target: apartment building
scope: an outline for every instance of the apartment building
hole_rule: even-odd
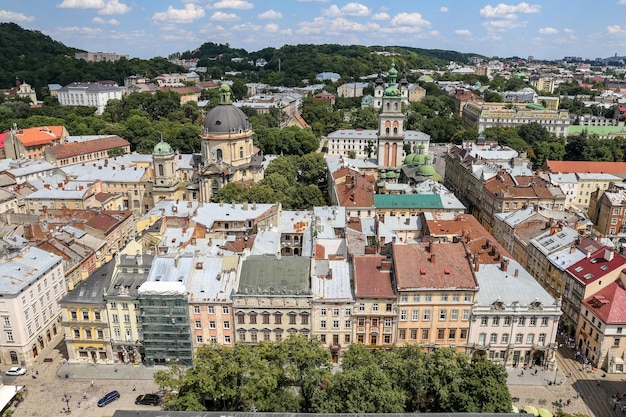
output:
[[[353,316],[353,342],[360,343],[372,348],[390,347],[396,343],[397,325],[398,316],[397,311],[397,298],[392,285],[392,261],[388,257],[377,255],[353,256],[355,307],[352,312]]]
[[[63,318],[61,322],[65,331],[65,342],[68,353],[68,363],[101,364],[112,364],[118,359],[113,355],[109,324],[109,318],[103,296],[105,291],[109,287],[115,266],[115,262],[110,262],[101,266],[85,280],[78,284],[60,300],[59,305],[63,312]]]
[[[534,109],[532,105],[527,105],[510,109],[505,107],[505,103],[496,103],[470,102],[464,107],[463,116],[463,125],[467,128],[474,128],[481,132],[490,127],[516,127],[532,122],[537,123],[551,132],[560,137],[567,137],[570,123],[569,112],[561,110],[547,110],[540,106]]]
[[[582,301],[624,276],[623,268],[626,263],[626,259],[608,247],[604,246],[594,251],[593,247],[589,248],[584,258],[567,268],[567,272],[563,295],[563,324],[570,334],[574,335],[580,319]]]
[[[395,285],[398,296],[398,308],[399,312],[396,344],[419,343],[430,350],[442,347],[452,347],[464,352],[467,346],[470,328],[470,317],[478,286],[471,269],[463,243],[429,243],[397,244],[392,245],[392,254]]]
[[[467,354],[484,354],[496,363],[509,367],[515,367],[525,365],[536,365],[556,369],[556,352],[558,345],[556,338],[561,311],[560,302],[548,294],[520,264],[507,258],[502,258],[500,264],[481,264],[475,263],[474,267],[476,279],[480,288],[472,312],[472,323]]]
[[[62,260],[60,256],[32,247],[25,246],[26,242],[18,239],[15,245],[2,244],[4,252],[0,264],[0,295],[3,299],[0,303],[0,315],[3,321],[3,331],[0,336],[1,358],[3,364],[30,367],[34,365],[41,351],[50,345],[54,346],[61,341],[63,331],[58,321],[63,317],[58,303],[66,293]]]
[[[624,361],[626,357],[626,350],[624,340],[624,330],[626,326],[626,315],[623,308],[626,302],[626,290],[622,281],[618,280],[613,282],[603,289],[583,300],[581,307],[581,312],[576,331],[576,345],[581,354],[586,356],[592,364],[609,373],[624,373]]]
[[[351,286],[351,270],[349,262],[341,256],[332,255],[327,259],[314,259],[311,279],[312,295],[312,326],[311,333],[313,337],[318,337],[322,344],[330,350],[333,363],[338,363],[343,353],[353,342],[353,311],[355,304]]]
[[[261,341],[279,341],[291,334],[300,333],[308,336],[312,330],[311,315],[311,302],[313,297],[311,289],[311,258],[297,256],[279,257],[272,255],[254,255],[246,258],[242,263],[239,283],[232,295],[234,314],[237,318],[236,332],[238,342],[255,344]],[[322,329],[321,317],[319,325]]]
[[[96,108],[95,114],[100,115],[103,113],[108,101],[112,99],[121,100],[126,93],[126,88],[103,83],[79,82],[75,82],[62,87],[57,93],[57,98],[61,106],[87,106]]]

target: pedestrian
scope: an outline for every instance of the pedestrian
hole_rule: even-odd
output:
[[[570,379],[573,375],[573,373],[571,370],[569,373],[569,374]]]
[[[535,369],[534,374],[537,375],[538,371],[539,370]]]
[[[132,391],[136,391],[136,386],[134,385],[133,384]]]
[[[35,371],[36,376],[40,375],[39,374],[38,370],[35,370]]]
[[[87,391],[83,392],[83,399],[86,399],[87,397],[87,393],[85,392]]]
[[[566,405],[568,405],[568,407],[571,403],[571,399],[569,399],[566,401]]]
[[[81,403],[82,402],[78,401],[77,406],[78,409],[80,409]]]
[[[91,387],[95,386],[94,385],[94,380],[92,380],[91,383]]]

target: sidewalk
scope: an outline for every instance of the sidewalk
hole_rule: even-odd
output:
[[[66,363],[59,366],[57,372],[57,376],[62,379],[76,379],[99,380],[107,379],[126,380],[153,380],[154,373],[159,370],[166,370],[168,367],[162,366],[147,367],[143,365],[135,365],[131,364],[123,365],[91,364],[72,364]]]
[[[534,386],[541,385],[547,386],[556,384],[557,385],[562,385],[564,377],[559,371],[549,370],[545,370],[540,367],[524,370],[520,367],[518,368],[511,368],[507,369],[507,385],[530,385]],[[522,369],[524,374],[522,375]]]

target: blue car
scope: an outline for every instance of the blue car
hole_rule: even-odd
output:
[[[108,393],[97,402],[98,407],[102,407],[120,398],[120,395],[118,391],[112,391]]]

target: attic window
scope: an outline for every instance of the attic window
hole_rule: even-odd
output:
[[[426,273],[426,269],[425,268],[421,268],[420,270],[420,274],[423,275],[427,274]]]
[[[575,268],[575,272],[581,272],[584,268],[581,266],[577,266],[579,267]]]
[[[586,280],[593,278],[593,274],[592,273],[588,273],[586,274],[582,277]]]
[[[605,271],[608,270],[608,266],[606,265],[602,265],[601,268],[601,270]]]
[[[221,120],[220,122],[219,120],[215,122],[215,125],[219,126],[220,124],[221,126]]]
[[[451,270],[448,268],[444,268],[444,274],[449,275],[451,274]]]

